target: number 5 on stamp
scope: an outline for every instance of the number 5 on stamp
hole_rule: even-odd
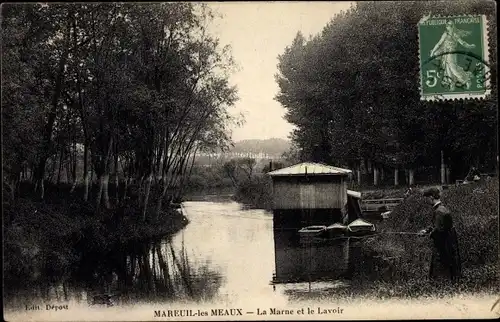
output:
[[[420,75],[421,100],[465,99],[484,98],[490,94],[489,77],[487,22],[485,15],[464,15],[460,16],[434,17],[428,16],[422,18],[418,24],[419,40]]]

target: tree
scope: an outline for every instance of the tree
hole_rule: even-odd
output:
[[[76,169],[81,159],[83,166],[84,200],[89,200],[91,179],[94,173],[99,186],[94,194],[96,209],[117,207],[126,200],[127,190],[131,183],[138,184],[142,219],[146,220],[152,196],[157,198],[155,213],[160,214],[163,201],[178,198],[193,164],[196,151],[226,149],[230,142],[228,127],[240,121],[230,116],[228,109],[238,100],[236,87],[230,85],[228,79],[235,65],[228,46],[222,48],[218,39],[209,34],[207,26],[216,16],[205,4],[179,3],[133,4],[116,3],[82,4],[77,5],[53,4],[13,4],[2,7],[3,28],[2,37],[10,43],[4,47],[3,59],[9,66],[2,65],[7,94],[2,97],[4,119],[10,120],[3,137],[10,157],[4,167],[10,178],[8,187],[15,185],[21,175],[30,170],[43,198],[43,182],[48,180],[62,181],[65,171],[74,191],[76,184]],[[115,202],[111,201],[108,189],[111,175],[115,180]],[[125,182],[119,194],[121,178]]]
[[[256,160],[252,158],[242,158],[237,160],[238,162],[239,167],[241,168],[248,178],[249,181],[250,179],[251,181],[254,169],[254,168],[256,165]]]
[[[421,17],[429,13],[447,15],[466,12],[487,14],[492,26],[496,25],[493,2],[476,0],[453,3],[412,1],[403,3],[385,2],[359,2],[348,11],[336,15],[325,27],[321,33],[307,40],[299,33],[291,44],[279,58],[277,80],[280,90],[275,99],[286,109],[286,119],[296,127],[291,136],[300,159],[325,162],[337,165],[348,164],[352,167],[359,167],[363,159],[369,161],[377,167],[383,166],[412,168],[439,164],[440,151],[444,151],[451,166],[458,175],[463,165],[472,162],[472,156],[479,156],[474,162],[492,165],[495,155],[486,151],[495,150],[493,137],[496,132],[495,105],[496,82],[492,80],[492,95],[488,100],[461,102],[421,102],[419,95],[418,39],[416,26]],[[494,57],[491,63],[492,75],[496,75],[496,62]],[[492,46],[492,52],[496,52],[496,46]]]

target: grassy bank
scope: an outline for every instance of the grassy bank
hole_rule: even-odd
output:
[[[9,277],[8,281],[12,284],[28,282],[42,276],[52,277],[56,278],[70,270],[71,266],[78,263],[83,252],[105,253],[118,245],[133,241],[171,235],[179,230],[188,223],[186,218],[174,210],[165,206],[163,211],[157,218],[149,214],[146,222],[141,221],[141,210],[136,199],[130,199],[121,206],[98,213],[95,208],[93,203],[83,201],[77,189],[73,194],[69,193],[70,187],[60,186],[49,186],[44,201],[39,201],[25,194],[14,200],[10,200],[3,203],[4,217],[4,273]]]
[[[357,250],[356,269],[353,280],[359,282],[358,287],[364,288],[362,281],[374,281],[370,288],[381,295],[402,296],[409,296],[455,292],[499,291],[498,278],[498,178],[464,186],[453,187],[443,192],[443,203],[451,210],[458,236],[463,275],[459,286],[451,287],[429,284],[428,275],[431,254],[429,238],[412,235],[383,235],[359,241]],[[425,203],[421,194],[417,193],[404,200],[391,214],[391,218],[378,227],[381,232],[416,232],[429,226],[432,220],[432,208]]]
[[[362,199],[368,200],[371,199],[397,198],[404,198],[405,194],[409,187],[404,186],[400,186],[396,187],[395,186],[389,187],[383,187],[377,188],[372,186],[363,188],[353,186],[349,188],[356,191],[360,191],[362,194]],[[426,184],[414,185],[412,188],[413,191],[422,191],[427,188],[433,186],[441,186],[437,183],[435,184]]]

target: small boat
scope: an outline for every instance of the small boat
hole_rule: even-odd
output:
[[[383,212],[381,215],[382,219],[388,219],[390,214],[391,214],[392,211],[385,211],[387,212]]]
[[[308,238],[321,237],[325,232],[327,227],[325,226],[308,226],[303,228],[298,231],[300,237],[303,238]]]
[[[340,223],[335,223],[331,225],[326,227],[326,231],[328,236],[331,237],[341,235],[346,233],[348,228]]]
[[[362,219],[357,219],[350,223],[347,227],[348,231],[350,235],[361,235],[373,233],[375,232],[375,225],[369,222]]]

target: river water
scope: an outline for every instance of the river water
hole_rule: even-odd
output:
[[[229,200],[184,202],[183,210],[190,223],[181,231],[170,238],[117,249],[103,256],[88,259],[84,269],[76,268],[60,280],[40,282],[6,294],[4,305],[7,320],[128,320],[183,319],[178,317],[162,317],[161,313],[171,310],[189,308],[201,315],[184,317],[185,321],[212,318],[203,316],[204,309],[210,315],[213,309],[221,308],[241,309],[242,316],[219,316],[218,319],[351,319],[362,318],[497,317],[490,309],[495,299],[490,296],[465,296],[456,298],[409,301],[362,298],[342,301],[329,299],[328,294],[340,288],[350,287],[344,273],[349,269],[349,245],[342,243],[305,247],[292,238],[293,233],[273,231],[273,214],[262,210],[249,209]],[[322,300],[306,301],[293,301],[297,294],[323,294]],[[288,309],[288,315],[269,315],[270,308]],[[272,283],[277,281],[287,282],[287,277],[294,278],[294,283]],[[301,310],[312,310],[308,316],[300,315]]]

